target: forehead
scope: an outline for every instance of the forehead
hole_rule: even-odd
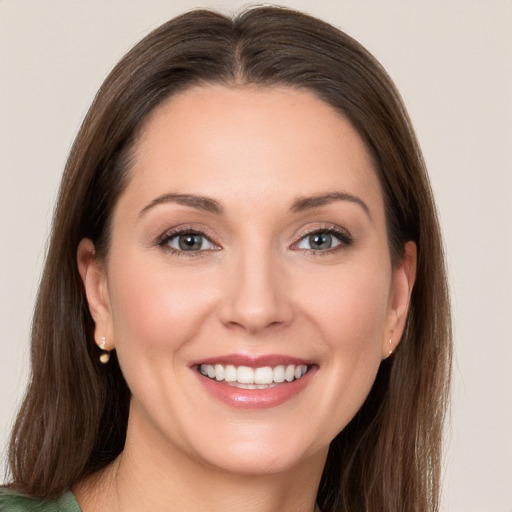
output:
[[[336,189],[363,196],[368,202],[382,203],[380,188],[371,157],[361,138],[348,120],[309,91],[284,87],[228,87],[220,85],[206,85],[191,88],[171,98],[155,110],[145,123],[135,146],[131,179],[126,192],[143,202],[151,200],[153,196],[164,193],[193,193],[211,196],[219,199],[236,198],[241,202],[255,199],[285,202],[293,197],[309,194],[320,194]]]

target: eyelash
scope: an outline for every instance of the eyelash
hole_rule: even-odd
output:
[[[353,241],[352,235],[346,230],[338,227],[328,226],[318,227],[312,230],[301,233],[298,241],[294,243],[291,247],[301,251],[321,256],[331,254],[348,247],[352,245]],[[301,249],[297,246],[308,237],[316,235],[317,234],[325,234],[333,236],[339,241],[339,244],[331,248],[325,250],[305,249]]]
[[[181,227],[165,233],[157,240],[157,245],[167,253],[180,256],[191,256],[195,257],[203,255],[208,252],[218,250],[220,246],[213,241],[205,232],[191,227]],[[318,227],[311,231],[307,231],[300,234],[298,241],[291,245],[292,249],[317,255],[324,255],[332,253],[352,245],[353,239],[350,233],[343,229],[329,226]],[[211,249],[204,249],[187,251],[173,248],[168,245],[170,241],[175,238],[184,235],[193,235],[201,237],[205,239],[217,248]],[[312,249],[301,249],[297,246],[308,237],[316,235],[317,234],[325,234],[334,236],[340,242],[335,246],[326,250]]]
[[[190,256],[195,257],[203,255],[207,252],[218,250],[218,249],[205,249],[193,251],[189,251],[176,249],[167,245],[175,238],[185,235],[193,235],[201,237],[207,240],[215,247],[220,247],[205,232],[191,227],[182,226],[180,227],[165,233],[159,238],[157,245],[167,253],[180,256]]]

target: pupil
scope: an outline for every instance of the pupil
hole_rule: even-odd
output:
[[[332,244],[332,236],[326,233],[320,234],[317,233],[310,236],[309,240],[310,242],[310,246],[314,249],[327,249],[331,248]]]
[[[181,235],[179,238],[179,243],[180,249],[185,251],[198,250],[201,248],[202,243],[200,235],[189,234],[185,235]]]

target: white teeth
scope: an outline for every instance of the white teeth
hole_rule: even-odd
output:
[[[274,367],[267,366],[263,367],[253,368],[246,366],[240,366],[216,364],[215,365],[201,364],[199,370],[201,374],[215,380],[239,384],[238,387],[250,389],[264,389],[274,383],[291,382],[302,377],[308,372],[308,365],[278,365]]]
[[[237,370],[237,379],[238,383],[245,384],[254,384],[254,369],[246,366],[240,366]]]
[[[216,380],[223,380],[225,375],[225,371],[223,366],[219,364],[218,364],[216,365],[215,366],[215,376]]]
[[[235,366],[231,365],[227,365],[225,368],[224,380],[227,382],[235,382],[237,379],[237,371]]]
[[[269,367],[264,367],[256,368],[254,372],[254,384],[271,384],[273,381],[273,368]]]
[[[283,365],[279,365],[274,368],[274,376],[273,380],[278,383],[280,383],[284,382],[285,378],[285,369]]]
[[[295,378],[295,366],[293,365],[289,365],[286,367],[285,374],[285,380],[288,382],[290,382],[294,380]]]

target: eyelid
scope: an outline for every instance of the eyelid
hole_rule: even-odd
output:
[[[210,233],[210,230],[202,226],[198,227],[192,224],[184,224],[168,229],[156,239],[155,244],[167,252],[182,255],[194,256],[222,249],[222,246],[216,241],[216,237]],[[353,237],[348,230],[337,225],[327,224],[317,225],[301,229],[296,236],[296,241],[289,247],[294,250],[318,253],[328,253],[345,248],[353,244]],[[167,245],[168,241],[173,238],[183,234],[193,234],[201,236],[207,239],[215,248],[209,249],[205,249],[194,251],[185,251],[173,248]],[[298,246],[305,237],[313,235],[319,233],[327,233],[336,237],[340,243],[333,248],[324,250],[306,249],[300,249]]]
[[[325,224],[321,225],[317,225],[314,227],[310,227],[300,230],[297,234],[297,240],[289,247],[295,250],[319,253],[325,253],[334,252],[352,245],[353,241],[353,237],[348,230],[339,226],[331,224]],[[333,235],[341,242],[336,246],[332,248],[324,250],[306,249],[302,249],[298,247],[302,240],[307,237],[319,233],[325,233]]]
[[[155,244],[164,250],[165,252],[182,255],[186,253],[187,256],[195,256],[209,252],[219,250],[221,249],[220,244],[216,241],[214,236],[208,232],[211,231],[203,227],[199,228],[196,226],[183,224],[185,225],[179,225],[167,230],[158,237]],[[168,245],[169,240],[178,236],[187,234],[192,234],[204,237],[206,239],[215,247],[211,249],[204,249],[196,251],[185,251],[173,248]]]

